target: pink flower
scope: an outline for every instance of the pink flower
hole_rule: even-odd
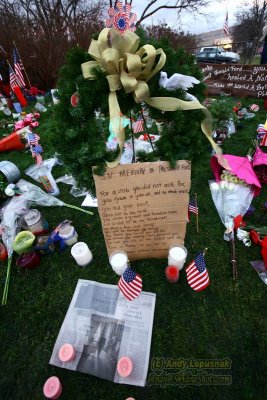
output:
[[[33,122],[30,123],[30,124],[32,128],[38,127],[39,126],[39,122],[37,121]]]
[[[24,122],[25,121],[21,120],[15,123],[15,130],[17,130],[22,129],[25,125],[24,126]]]

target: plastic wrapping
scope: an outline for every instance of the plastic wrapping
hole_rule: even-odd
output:
[[[250,262],[255,271],[257,272],[261,280],[267,285],[267,270],[266,272],[264,261],[260,260],[258,261],[252,261]]]
[[[27,205],[27,200],[20,196],[11,198],[5,205],[2,209],[2,219],[1,223],[2,233],[2,239],[8,253],[8,256],[11,256],[13,252],[12,244],[14,239],[20,228],[20,220],[28,210]]]
[[[132,163],[133,153],[132,143],[131,139],[130,139],[126,141],[124,146],[124,150],[122,154],[120,162],[121,164],[125,164]],[[149,141],[139,140],[140,139],[135,139],[134,141],[134,145],[135,153],[141,150],[147,152],[145,153],[149,153],[153,151],[152,147]]]
[[[50,194],[44,192],[42,189],[35,185],[29,182],[22,179],[18,181],[16,185],[19,189],[21,193],[22,193],[20,197],[21,197],[27,201],[30,207],[31,204],[42,206],[64,206],[65,204],[64,202],[55,197],[50,195]]]
[[[26,174],[36,181],[42,183],[46,191],[50,194],[54,196],[57,196],[60,192],[56,183],[51,173],[53,166],[57,165],[58,163],[56,158],[53,158],[45,160],[39,164],[29,167],[25,172]]]
[[[60,177],[55,180],[56,183],[64,183],[72,186],[70,193],[71,194],[75,197],[80,197],[85,196],[88,194],[88,190],[84,187],[80,188],[78,187],[75,180],[72,175],[65,174],[64,176]]]
[[[229,233],[233,231],[234,224],[233,219],[238,215],[244,215],[248,210],[253,199],[253,192],[250,187],[246,187],[241,185],[222,181],[218,183],[215,181],[209,181],[209,185],[212,197],[214,203],[221,220],[227,229],[225,237],[224,236],[225,240],[229,240]]]

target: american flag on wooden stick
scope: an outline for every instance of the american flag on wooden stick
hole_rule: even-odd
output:
[[[29,145],[34,146],[38,145],[38,143],[40,139],[40,138],[37,134],[30,132],[27,135],[27,137]]]
[[[24,69],[23,65],[16,48],[13,49],[13,54],[14,68],[18,83],[19,82],[20,82],[20,86],[23,87],[25,87],[25,81],[23,76],[23,72],[22,72]]]
[[[142,289],[142,277],[130,268],[127,268],[121,277],[118,283],[119,288],[123,294],[127,299],[131,301],[137,297],[140,293]]]
[[[144,124],[142,116],[139,116],[135,122],[134,121],[133,128],[133,132],[136,133],[143,132],[144,130]]]
[[[189,201],[189,205],[188,209],[189,213],[198,214],[198,207],[196,199],[192,199]]]
[[[208,272],[206,268],[204,257],[203,253],[199,253],[192,263],[186,268],[186,272],[187,278],[188,283],[193,290],[198,291],[204,290],[209,284],[210,282]]]
[[[223,29],[226,35],[230,36],[230,34],[228,22],[228,13],[227,11],[224,24]]]
[[[9,69],[10,85],[11,89],[14,90],[14,87],[19,86],[20,86],[18,81],[17,80],[16,75],[14,71],[10,65],[9,64]]]

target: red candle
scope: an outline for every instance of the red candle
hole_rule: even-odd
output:
[[[19,86],[15,86],[13,89],[13,91],[15,94],[18,100],[22,107],[27,106],[27,102],[24,96],[23,95],[21,90]]]
[[[36,252],[32,252],[30,253],[22,253],[19,257],[16,262],[16,265],[22,269],[34,269],[40,264],[41,260],[41,256]]]
[[[167,279],[170,283],[174,283],[178,281],[179,279],[179,268],[176,266],[169,265],[165,270],[165,272]]]

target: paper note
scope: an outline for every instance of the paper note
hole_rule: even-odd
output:
[[[121,249],[127,253],[129,260],[167,257],[169,247],[174,244],[183,244],[186,231],[190,185],[191,181],[191,163],[187,161],[178,161],[175,169],[170,169],[168,162],[141,163],[122,165],[107,170],[104,176],[94,175],[99,211],[108,254]]]

